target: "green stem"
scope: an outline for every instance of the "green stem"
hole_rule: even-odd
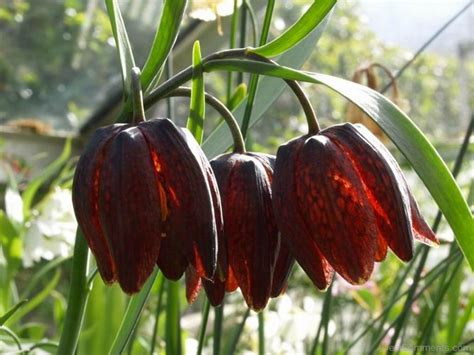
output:
[[[229,48],[231,49],[235,48],[236,37],[237,29],[238,23],[237,25],[238,13],[238,0],[234,0],[233,15],[232,14],[231,24],[230,39]],[[233,87],[232,78],[233,74],[232,72],[228,72],[227,82],[226,99],[227,103],[229,103],[232,95],[232,85]]]
[[[259,355],[265,355],[265,323],[264,312],[263,310],[258,313],[258,339],[259,351]]]
[[[164,276],[159,279],[158,290],[158,294],[157,305],[155,311],[155,320],[153,330],[152,341],[150,347],[150,355],[153,355],[156,343],[156,340],[158,335],[159,317],[161,312],[163,297],[165,287],[164,286],[165,280]]]
[[[223,316],[224,302],[223,304],[214,308],[215,314],[214,324],[213,345],[213,355],[220,355],[221,342],[222,334],[223,320]]]
[[[197,355],[201,355],[203,350],[204,342],[208,320],[210,309],[210,304],[209,299],[205,298],[203,307],[202,316],[202,320],[201,327],[199,335],[199,340],[197,352]]]
[[[251,309],[247,308],[240,323],[239,323],[238,327],[233,329],[233,332],[230,337],[230,341],[226,344],[224,351],[224,355],[231,355],[235,354],[236,349],[241,335],[242,333],[247,319],[250,314],[250,310]]]
[[[244,0],[243,2],[243,6],[245,6],[250,18],[252,26],[252,39],[253,39],[252,43],[255,48],[257,46],[258,36],[258,26],[256,18],[255,12],[251,4],[248,0]]]
[[[158,274],[158,270],[156,267],[155,269],[146,282],[138,294],[131,297],[121,324],[110,350],[109,355],[122,354],[134,331],[138,323],[142,311]]]
[[[212,95],[205,93],[205,99],[206,103],[213,107],[218,112],[219,112],[224,119],[230,130],[233,137],[234,148],[234,152],[243,153],[245,152],[245,143],[237,121],[230,110],[220,101]],[[179,87],[164,97],[166,98],[175,96],[182,97],[191,97],[191,88],[183,87]]]
[[[131,70],[131,82],[132,100],[133,110],[134,124],[146,121],[144,108],[143,103],[143,97],[140,79],[140,69],[137,67],[133,67]]]
[[[251,115],[252,113],[255,97],[258,85],[258,75],[252,74],[250,78],[249,89],[247,103],[245,108],[244,115],[242,123],[242,133],[244,137],[246,137]],[[275,2],[274,0],[268,0],[260,40],[260,46],[264,45],[267,41],[272,17],[274,8]]]
[[[324,328],[325,330],[325,336],[326,338],[328,319],[329,321],[329,311],[331,302],[332,294],[332,283],[326,292],[323,303],[321,315],[321,318],[315,338],[311,350],[309,354],[316,355],[319,343],[320,334]],[[325,340],[323,338],[323,343]],[[324,348],[324,343],[323,346]]]
[[[87,282],[88,263],[89,257],[88,247],[85,239],[79,227],[78,228],[75,241],[71,280],[66,314],[62,333],[59,341],[58,354],[71,355],[75,353],[84,316],[85,307],[89,293]]]
[[[166,319],[166,327],[165,331],[166,337],[166,355],[182,355],[182,341],[181,337],[180,314],[179,293],[180,289],[180,285],[178,281],[173,281],[167,280],[168,287],[167,292]]]
[[[241,14],[240,21],[240,42],[239,44],[240,48],[245,48],[247,27],[247,9],[243,2],[240,12]],[[243,82],[243,72],[239,72],[238,74],[237,72],[237,84],[239,84]]]

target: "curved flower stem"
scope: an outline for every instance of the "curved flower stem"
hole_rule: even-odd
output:
[[[313,134],[317,134],[321,130],[318,122],[316,114],[306,94],[303,90],[301,85],[297,81],[293,80],[285,80],[285,81],[294,93],[304,111],[308,126],[308,133],[312,135]],[[275,65],[279,65],[275,61],[259,55],[255,53],[249,53],[246,57],[250,59]]]
[[[258,313],[258,350],[259,348],[258,354],[261,355],[265,355],[265,323],[264,312],[263,310]]]
[[[145,108],[149,108],[159,100],[191,79],[193,71],[191,65],[163,83],[151,92],[144,100],[144,104]],[[271,60],[253,53],[248,49],[238,48],[240,49],[235,49],[220,51],[203,58],[202,63],[204,70],[206,69],[206,64],[212,61],[235,58],[248,59],[278,65],[278,64]],[[319,132],[320,128],[314,111],[306,95],[296,80],[286,80],[285,81],[298,98],[300,104],[304,110],[308,124],[310,134],[315,134]],[[126,121],[127,118],[122,115],[121,121]],[[245,136],[244,129],[241,133]]]
[[[235,118],[232,113],[223,103],[213,96],[205,92],[205,97],[206,103],[213,107],[217,112],[219,112],[224,119],[230,130],[233,137],[234,147],[234,152],[245,153],[245,145],[243,137],[238,124]],[[180,87],[163,97],[165,98],[172,97],[191,97],[191,88],[185,87]]]
[[[210,303],[209,301],[206,297],[204,303],[203,307],[202,318],[201,327],[199,335],[199,340],[197,352],[196,355],[201,355],[202,353],[203,348],[204,344],[204,340],[206,331],[210,308]]]
[[[87,282],[87,276],[89,255],[87,243],[79,227],[78,228],[75,241],[71,280],[66,313],[63,329],[60,339],[58,350],[58,354],[70,355],[74,354],[76,350],[78,339],[84,316],[85,307],[89,293],[89,288]]]
[[[143,97],[141,85],[140,81],[140,77],[141,73],[139,67],[133,67],[131,70],[131,89],[133,109],[133,123],[136,124],[146,121],[144,108],[143,103]]]

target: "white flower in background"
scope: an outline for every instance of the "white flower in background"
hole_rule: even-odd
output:
[[[42,203],[34,218],[32,219],[24,240],[24,244],[23,263],[25,267],[29,267],[42,259],[51,260],[56,257],[60,256],[64,257],[71,254],[74,242],[77,225],[74,214],[71,196],[71,190],[56,187],[45,199]]]
[[[23,211],[23,202],[19,192],[9,187],[7,187],[5,194],[5,208],[6,214],[11,221],[21,224],[24,218]]]
[[[193,0],[191,6],[189,16],[193,18],[198,19],[205,21],[215,21],[219,15],[219,17],[224,17],[233,14],[234,0],[223,0],[219,1],[207,0]],[[239,0],[239,6],[241,1]]]

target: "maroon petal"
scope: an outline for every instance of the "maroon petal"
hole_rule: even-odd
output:
[[[409,191],[410,204],[412,221],[412,225],[415,239],[425,244],[430,246],[435,247],[439,246],[439,241],[434,233],[430,227],[426,222],[423,217],[422,217],[417,204],[411,192]]]
[[[219,186],[226,186],[221,189],[225,224],[224,229],[229,252],[228,260],[238,284],[249,307],[256,310],[264,308],[270,296],[272,278],[278,240],[278,233],[274,219],[271,201],[271,189],[266,169],[259,159],[243,154],[226,154],[211,161],[212,168],[216,166],[215,173]],[[230,173],[220,167],[229,164]]]
[[[156,186],[153,165],[146,141],[138,128],[134,127],[121,131],[114,139],[110,145],[110,150],[103,163],[100,178],[99,205],[99,216],[116,266],[118,282],[124,291],[128,293],[137,292],[152,272],[159,253],[160,241],[160,236],[162,232],[162,222],[160,217],[163,209],[160,200],[159,190]]]
[[[199,276],[196,272],[194,268],[190,265],[186,270],[185,274],[186,296],[188,303],[193,303],[198,296],[202,285],[201,280]]]
[[[361,125],[353,125],[349,123],[328,128],[321,133],[329,138],[346,154],[347,158],[351,160],[362,183],[377,221],[378,232],[378,238],[383,239],[399,258],[405,261],[411,260],[414,251],[408,191],[404,184],[400,169],[398,165],[387,149],[383,148],[383,144],[371,133]],[[379,253],[384,254],[383,243],[379,239]],[[379,255],[376,260],[381,260]]]
[[[353,163],[338,146],[325,136],[317,135],[309,138],[299,152],[296,163],[295,181],[299,210],[304,211],[303,218],[315,241],[324,256],[339,274],[352,284],[360,284],[368,280],[373,270],[377,243],[377,233],[376,222],[371,205]]]
[[[225,287],[225,281],[215,280],[214,282],[204,279],[203,278],[202,282],[208,298],[212,306],[216,307],[222,304],[225,294],[226,290]]]
[[[290,250],[283,240],[281,241],[279,250],[277,256],[273,275],[272,284],[271,297],[274,298],[279,296],[285,292],[288,286],[288,279],[295,261],[293,257],[290,252]]]
[[[291,253],[312,281],[315,286],[320,289],[326,289],[332,280],[333,270],[327,261],[322,255],[312,236],[299,208],[296,196],[295,173],[295,159],[299,150],[304,142],[304,137],[290,142],[280,147],[278,151],[275,167],[272,186],[274,211],[277,223],[282,235],[283,243],[289,247]]]
[[[180,130],[169,119],[154,119],[140,124],[139,128],[143,133],[149,145],[150,150],[158,162],[155,169],[158,180],[162,183],[168,206],[165,222],[167,226],[167,231],[162,242],[162,250],[158,263],[161,269],[168,269],[165,264],[176,258],[182,260],[182,254],[191,263],[200,277],[212,278],[216,269],[217,255],[217,229],[212,195],[206,173],[206,168],[202,164],[200,148],[194,140]],[[184,269],[176,273],[184,272]]]
[[[81,157],[77,165],[75,173],[72,191],[72,196],[75,213],[79,225],[95,258],[100,275],[106,283],[113,283],[116,279],[116,275],[115,266],[101,225],[100,225],[98,208],[99,190],[99,184],[102,165],[111,140],[115,137],[117,133],[127,127],[126,125],[112,125],[97,130],[92,137]]]

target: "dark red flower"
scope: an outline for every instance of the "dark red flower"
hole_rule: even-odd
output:
[[[222,229],[222,216],[218,191],[213,173],[200,147],[188,131],[177,128],[169,119],[153,119],[136,125],[118,124],[97,130],[78,163],[73,183],[73,201],[77,220],[96,259],[99,271],[106,283],[117,281],[126,293],[138,292],[156,263],[167,278],[176,279],[181,277],[188,265],[192,265],[200,277],[212,278],[216,269],[217,257],[217,235]]]
[[[273,214],[271,186],[274,161],[274,157],[262,154],[248,153],[223,154],[210,162],[215,173],[222,200],[224,219],[224,243],[227,252],[228,268],[226,279],[213,281],[201,280],[211,304],[216,305],[221,303],[226,291],[231,293],[239,286],[247,303],[250,308],[256,310],[263,309],[271,296],[278,296],[286,287],[286,283],[292,262],[292,257],[284,246],[280,247],[280,237]],[[187,289],[188,300],[192,301],[201,286],[201,282],[191,269],[188,276]]]
[[[315,135],[300,137],[279,148],[275,168],[273,186],[275,215],[280,229],[291,252],[318,288],[323,289],[330,284],[333,269],[353,285],[363,283],[371,276],[375,261],[381,261],[385,258],[388,246],[403,262],[412,259],[414,238],[431,245],[438,244],[436,237],[421,216],[418,207],[394,158],[377,138],[361,125],[344,124],[331,127]]]

